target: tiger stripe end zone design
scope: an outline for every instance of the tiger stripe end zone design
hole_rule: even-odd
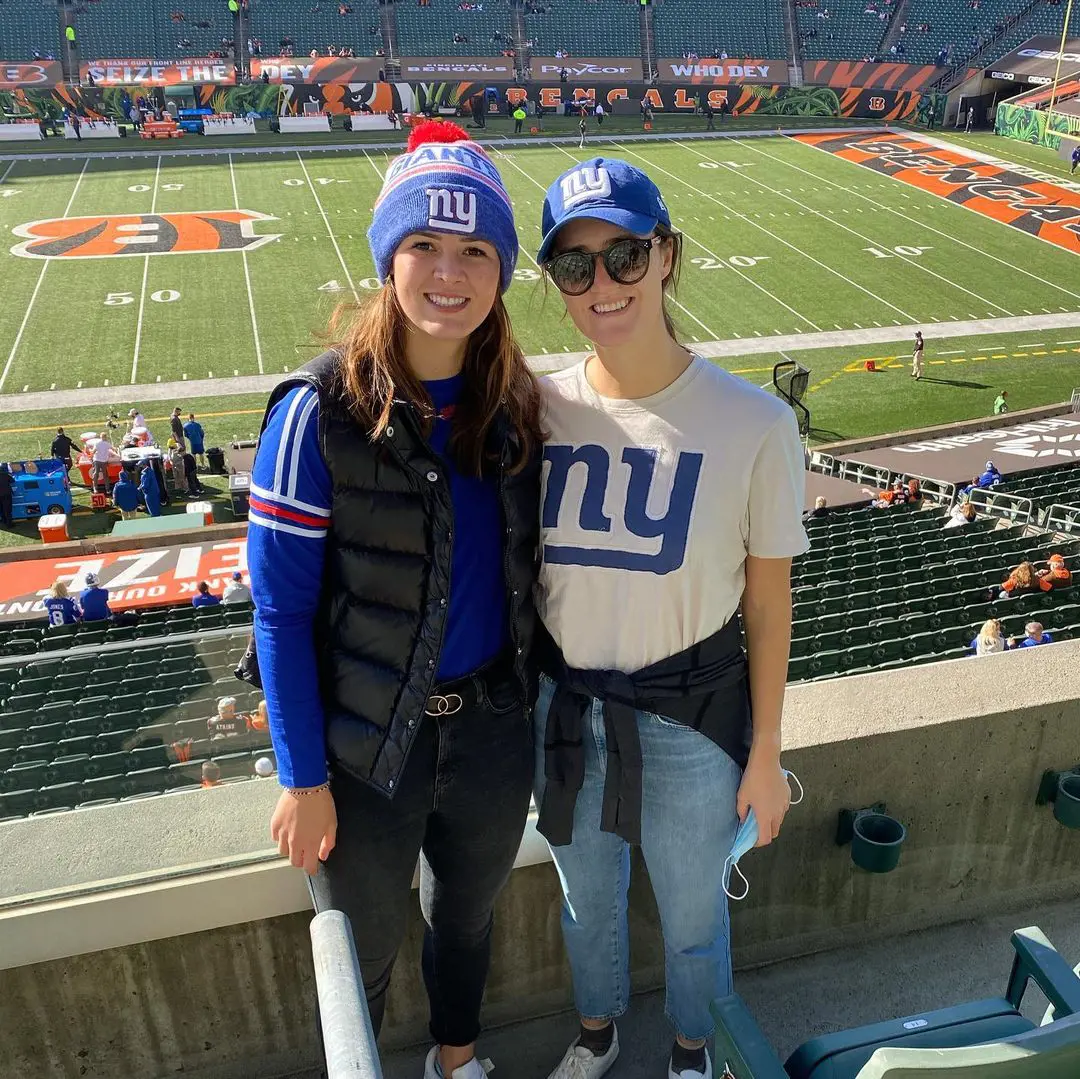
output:
[[[833,133],[804,133],[791,136],[795,141],[820,149],[938,196],[1044,240],[1073,253],[1080,254],[1080,192],[1035,179],[902,134],[844,136]]]
[[[249,251],[278,239],[280,234],[255,235],[254,222],[278,220],[273,216],[250,210],[230,210],[157,214],[119,214],[45,219],[18,225],[11,231],[25,241],[10,248],[12,254],[29,258],[94,258],[178,254],[200,254],[228,251]]]

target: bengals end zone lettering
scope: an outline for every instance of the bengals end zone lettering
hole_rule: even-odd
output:
[[[989,162],[978,161],[960,153],[891,131],[884,134],[854,136],[809,133],[792,136],[795,140],[833,154],[940,197],[1080,255],[1080,192],[1022,175]]]
[[[31,258],[93,258],[251,250],[277,239],[279,234],[254,235],[253,222],[275,220],[272,216],[248,210],[225,210],[221,211],[111,215],[46,219],[22,224],[12,230],[25,241],[11,248],[11,254]]]

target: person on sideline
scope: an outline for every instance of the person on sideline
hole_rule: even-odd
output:
[[[70,596],[68,588],[65,582],[58,579],[53,583],[44,601],[48,622],[50,627],[73,624],[80,620],[81,613],[77,604]]]
[[[403,937],[413,874],[420,857],[420,901],[427,928],[422,963],[434,1042],[425,1062],[425,1079],[485,1079],[474,1049],[489,963],[494,902],[510,874],[524,828],[532,782],[529,658],[533,633],[541,439],[539,389],[513,337],[502,295],[510,285],[519,248],[510,198],[487,152],[455,124],[428,121],[412,130],[405,154],[390,162],[368,235],[381,288],[359,307],[337,345],[281,383],[270,399],[252,476],[248,548],[258,658],[282,790],[270,831],[282,854],[308,872],[316,910],[340,909],[350,916],[374,1030],[380,1029],[391,972]]]
[[[917,380],[922,378],[924,364],[924,340],[921,331],[916,331],[913,353],[911,376]]]
[[[1007,414],[1009,410],[1007,400],[1007,391],[1002,389],[994,401],[993,408],[993,415]]]
[[[186,445],[183,421],[181,418],[181,410],[180,406],[175,406],[170,417],[170,424],[171,436],[175,441],[181,452],[186,452]]]
[[[189,446],[190,453],[196,457],[198,466],[206,467],[204,439],[204,430],[201,424],[197,422],[195,414],[190,412],[188,420],[183,426],[183,431]]]
[[[91,491],[98,492],[100,483],[100,490],[107,494],[109,490],[109,464],[119,458],[107,435],[107,431],[102,431],[91,452]]]
[[[57,434],[50,447],[50,452],[53,457],[63,462],[69,473],[73,465],[72,451],[76,448],[76,444],[65,432],[63,427],[58,427]]]
[[[641,845],[664,928],[667,980],[666,1012],[675,1028],[668,1075],[680,1079],[712,1075],[705,1043],[714,1031],[709,1002],[733,991],[724,865],[740,822],[754,810],[760,847],[776,838],[791,798],[780,760],[780,727],[791,627],[790,561],[809,547],[801,519],[804,496],[803,452],[794,415],[788,406],[680,345],[664,300],[677,281],[682,245],[660,192],[646,173],[621,160],[596,158],[575,165],[550,186],[544,203],[539,264],[562,294],[570,318],[594,349],[582,364],[543,379],[549,437],[545,450],[537,658],[542,672],[535,718],[536,800],[564,892],[562,923],[581,1027],[550,1079],[599,1079],[619,1054],[615,1021],[629,1004],[627,900],[631,843]],[[748,653],[740,646],[740,606]]]
[[[122,520],[136,520],[139,501],[139,489],[132,482],[129,474],[126,469],[121,469],[112,493],[113,504],[120,512]]]
[[[145,462],[141,470],[139,486],[147,512],[152,517],[161,516],[161,493],[158,481],[153,469],[149,462]]]
[[[8,463],[0,462],[0,526],[9,527],[13,525],[14,479]]]

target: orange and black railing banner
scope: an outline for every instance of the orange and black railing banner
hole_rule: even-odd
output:
[[[812,85],[824,85],[839,89],[856,88],[869,88],[916,91],[923,90],[945,74],[947,69],[930,65],[918,65],[902,63],[851,62],[839,61],[809,61],[804,64],[804,83]]]
[[[700,58],[692,61],[683,59],[662,58],[657,61],[660,82],[707,86],[755,83],[786,85],[789,80],[788,61],[784,59]]]
[[[46,88],[58,86],[62,80],[62,64],[58,61],[44,61],[29,63],[6,61],[0,61],[0,90],[12,90],[28,88]]]
[[[385,61],[377,57],[278,57],[251,58],[251,74],[254,79],[260,79],[265,75],[270,83],[308,84],[347,84],[376,82],[384,68]]]
[[[232,60],[210,58],[184,59],[178,60],[120,59],[92,60],[79,65],[84,84],[92,78],[93,84],[102,87],[148,87],[203,84],[230,85],[235,83],[235,69]]]

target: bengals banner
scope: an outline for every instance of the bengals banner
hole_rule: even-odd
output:
[[[0,61],[0,90],[11,90],[29,88],[40,88],[55,87],[62,82],[62,64],[57,61],[46,61],[30,63],[21,63]]]
[[[402,82],[436,79],[459,79],[466,78],[483,82],[513,82],[516,76],[513,58],[505,57],[405,57],[400,60]]]
[[[232,61],[202,58],[175,61],[126,59],[94,60],[79,65],[84,84],[91,77],[95,85],[105,87],[150,87],[200,84],[235,85],[235,69]]]
[[[112,552],[105,554],[81,554],[66,558],[29,560],[0,564],[0,622],[44,616],[43,599],[54,581],[61,580],[76,594],[83,589],[86,573],[97,573],[102,587],[108,589],[110,609],[119,610],[190,602],[201,580],[207,580],[213,592],[219,595],[235,571],[247,572],[246,538],[212,543],[194,544],[146,550]]]
[[[700,59],[693,61],[670,58],[658,60],[659,79],[663,83],[675,83],[697,85],[722,85],[734,83],[767,83],[775,85],[786,85],[789,81],[788,60],[770,59]]]
[[[804,65],[804,82],[809,85],[824,85],[839,89],[856,88],[873,88],[914,91],[922,90],[946,73],[946,69],[930,65],[918,65],[901,63],[849,62],[833,61],[806,61]]]
[[[874,135],[797,134],[794,139],[918,188],[987,217],[1080,255],[1080,190],[1072,190],[1029,177],[988,162],[976,160],[958,151],[892,131]]]
[[[277,57],[251,58],[251,70],[253,79],[260,79],[265,75],[270,83],[307,84],[347,84],[377,82],[384,67],[383,59],[375,57],[327,57],[311,59],[302,57]]]
[[[534,56],[530,60],[530,77],[533,81],[548,82],[560,82],[564,70],[567,75],[567,82],[642,82],[644,77],[641,57],[570,57]]]

